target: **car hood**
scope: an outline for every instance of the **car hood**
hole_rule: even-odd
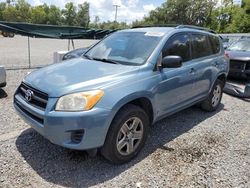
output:
[[[34,88],[46,93],[51,97],[59,97],[66,94],[80,91],[84,91],[98,89],[104,89],[115,85],[125,81],[135,75],[139,69],[139,67],[132,66],[128,66],[117,64],[112,64],[91,60],[80,58],[75,59],[56,64],[51,65],[41,69],[34,71],[25,77],[24,82]]]
[[[249,61],[250,61],[250,52],[240,51],[233,51],[227,50],[226,52],[229,56],[230,59],[234,60]]]

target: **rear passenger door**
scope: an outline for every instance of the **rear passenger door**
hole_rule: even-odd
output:
[[[192,60],[194,68],[193,74],[195,75],[194,86],[194,90],[195,100],[198,100],[202,98],[207,96],[213,82],[216,70],[217,63],[218,59],[217,55],[215,53],[216,51],[211,44],[211,42],[208,34],[198,33],[192,33],[192,56],[193,60]],[[220,46],[219,49],[220,51]]]

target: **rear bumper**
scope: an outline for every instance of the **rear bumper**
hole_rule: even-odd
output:
[[[92,110],[84,112],[58,112],[51,110],[51,111],[47,109],[44,111],[38,109],[29,104],[24,100],[17,95],[15,95],[14,100],[14,106],[16,110],[19,114],[30,126],[47,139],[53,143],[67,148],[79,150],[84,150],[96,148],[101,147],[104,143],[106,136],[111,120],[109,119],[110,111],[105,109],[97,108],[93,108]],[[52,99],[48,101],[48,107],[53,107],[57,99]],[[80,139],[78,143],[72,138],[76,133]]]

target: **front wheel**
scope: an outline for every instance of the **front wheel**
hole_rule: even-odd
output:
[[[115,117],[108,132],[104,146],[101,148],[101,152],[104,157],[113,163],[117,164],[121,164],[129,161],[137,155],[144,145],[147,137],[149,124],[149,120],[148,116],[143,109],[137,106],[129,104],[122,108]]]
[[[216,80],[216,81],[207,99],[206,99],[201,103],[201,107],[203,110],[211,112],[217,110],[217,109],[219,106],[220,105],[223,93],[223,82],[220,80]]]

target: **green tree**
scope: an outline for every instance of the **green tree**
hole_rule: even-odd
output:
[[[79,4],[78,6],[77,19],[76,17],[77,21],[77,25],[84,27],[88,27],[89,25],[90,20],[89,11],[89,3],[85,2],[83,4]]]
[[[76,8],[72,2],[70,2],[65,5],[65,9],[62,10],[62,14],[64,19],[62,20],[64,20],[64,24],[69,25],[71,26],[76,24],[76,19],[77,15]]]
[[[49,8],[49,13],[47,15],[47,23],[53,25],[61,25],[62,21],[62,14],[60,9],[54,5],[51,5]]]
[[[98,27],[98,24],[100,20],[99,16],[95,16],[94,22],[94,26],[97,27]]]
[[[145,17],[142,23],[151,24],[190,24],[195,25],[204,26],[210,23],[211,21],[209,18],[211,17],[212,11],[217,1],[213,0],[168,0],[167,2],[163,3],[161,7],[159,7],[155,10],[151,11],[148,17]]]
[[[3,12],[6,8],[6,3],[2,2],[0,4],[0,20],[4,20],[3,16]]]
[[[16,8],[12,6],[8,6],[2,13],[3,19],[5,21],[16,22],[20,20],[18,18],[19,14],[19,13]]]
[[[45,13],[44,6],[42,5],[34,7],[31,10],[31,23],[40,24],[46,24],[47,18],[46,11]]]
[[[28,3],[24,0],[18,0],[16,4],[15,3],[15,8],[18,14],[17,19],[17,21],[22,22],[30,22],[31,14],[31,7],[29,3]]]

